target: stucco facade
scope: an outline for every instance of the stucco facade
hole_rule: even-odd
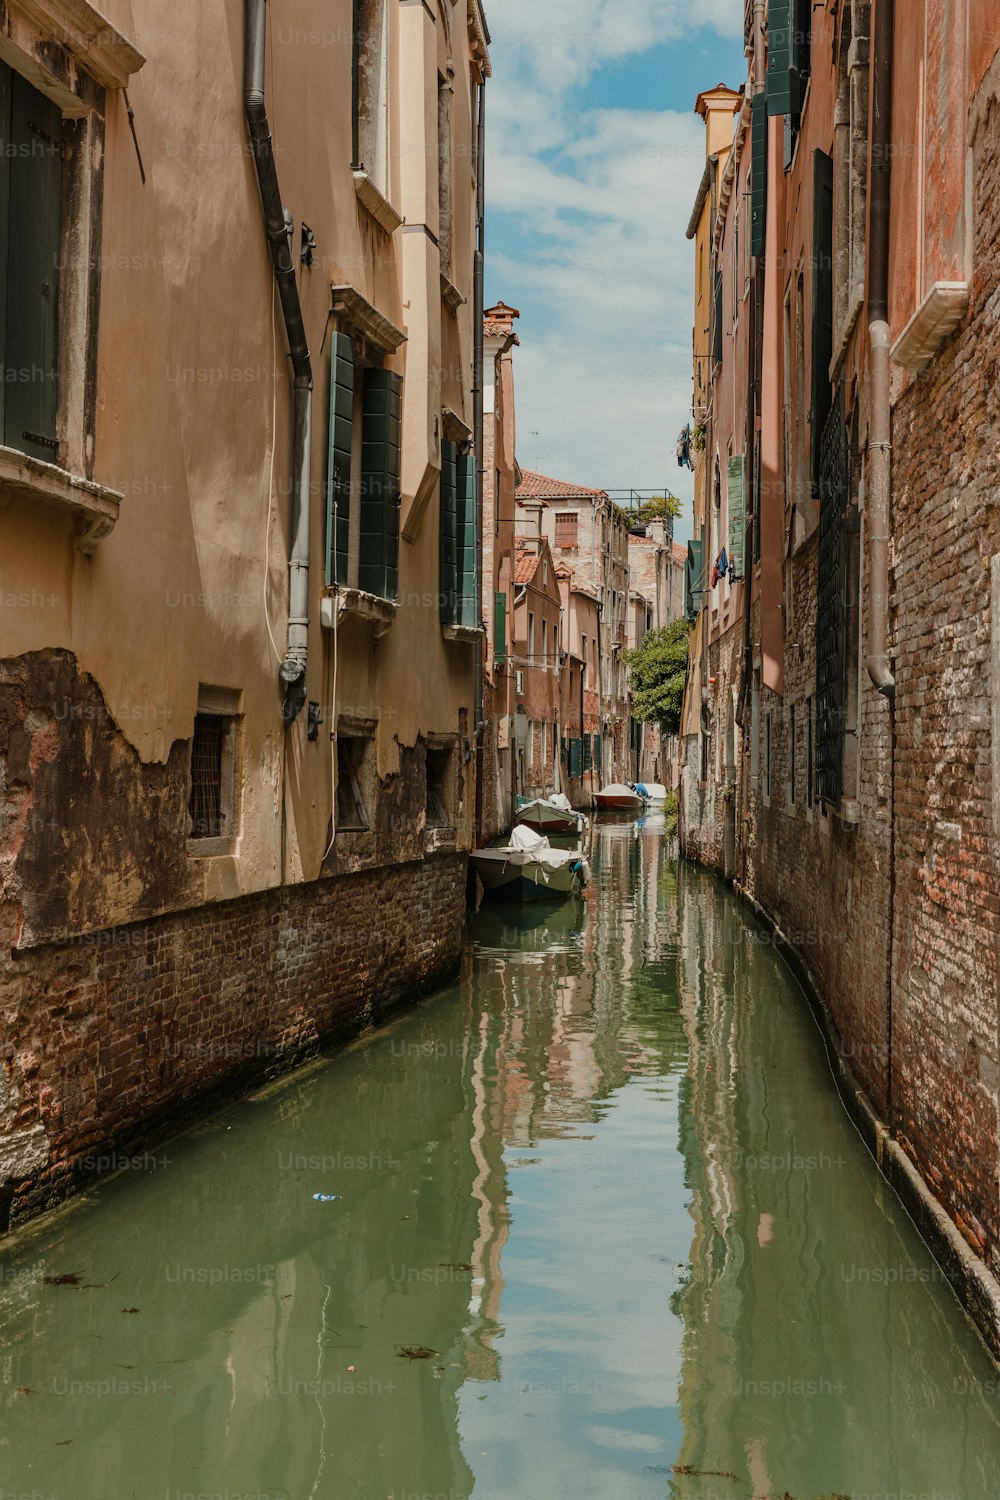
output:
[[[477,427],[474,322],[479,98],[490,70],[479,0],[362,6],[363,44],[355,74],[352,0],[272,0],[262,9],[266,54],[263,96],[250,75],[253,4],[154,6],[150,0],[106,0],[104,17],[88,4],[12,3],[2,9],[4,77],[54,110],[52,130],[63,134],[57,264],[39,295],[59,294],[55,330],[58,397],[52,435],[7,433],[0,457],[4,542],[0,566],[0,762],[4,799],[0,838],[0,925],[8,957],[0,967],[0,994],[43,995],[71,945],[178,912],[390,867],[405,868],[416,899],[429,862],[462,859],[474,836],[479,603],[459,574],[444,576],[442,469],[464,463]],[[263,108],[288,228],[285,281],[277,283],[262,210],[261,148],[248,145],[248,118]],[[18,1117],[46,1135],[48,1103],[19,1078],[22,1035],[8,1038]],[[302,347],[289,358],[288,302],[300,309]],[[345,368],[354,375],[344,410],[332,397]],[[202,823],[196,787],[207,777],[210,808]],[[292,414],[308,413],[298,452]],[[346,452],[343,482],[335,477],[334,450]],[[278,678],[294,655],[297,684]],[[15,1117],[0,1106],[0,1138]],[[370,458],[375,421],[382,459]],[[18,1175],[5,1158],[0,1185]]]

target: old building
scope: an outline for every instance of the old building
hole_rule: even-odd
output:
[[[597,638],[587,640],[586,647],[594,664],[599,705],[597,742],[591,744],[597,783],[623,779],[629,772],[631,757],[627,675],[624,660],[628,595],[628,514],[603,491],[575,485],[525,469],[517,493],[518,507],[532,506],[558,566],[563,563],[580,583],[589,586],[598,599]],[[587,759],[586,740],[582,758]]]
[[[484,616],[486,643],[484,658],[482,838],[488,841],[512,825],[515,780],[516,668],[513,659],[512,635],[515,604],[515,497],[519,474],[516,457],[516,421],[514,351],[520,341],[513,326],[520,313],[501,301],[486,311],[484,321],[484,418],[482,531]]]
[[[672,541],[672,524],[665,520],[630,525],[628,540],[630,591],[630,611],[627,645],[630,650],[637,648],[649,631],[663,629],[685,615],[685,577],[688,548]],[[633,720],[633,759],[634,780],[675,786],[677,778],[678,736],[663,736],[659,725],[642,723]]]
[[[559,746],[560,741],[561,603],[560,589],[550,549],[543,535],[517,538],[515,558],[511,664],[514,680],[515,707],[513,740],[514,752],[512,796],[546,797],[562,789],[560,781]]]
[[[776,0],[745,7],[749,77],[731,154],[699,198],[698,279],[714,286],[699,554],[693,548],[691,601],[699,642],[686,705],[682,817],[685,848],[735,879],[785,935],[826,1007],[847,1092],[889,1178],[900,1189],[994,1352],[1000,1351],[1000,1168],[997,945],[1000,938],[1000,663],[996,634],[1000,597],[1000,425],[993,390],[1000,248],[1000,16],[989,0],[872,0],[824,8]],[[732,578],[733,541],[747,581],[734,592],[712,577],[724,539]]]
[[[483,100],[490,65],[480,0],[409,5],[231,0],[209,7],[181,0],[168,22],[154,0],[106,0],[106,17],[85,0],[10,0],[0,16],[5,284],[0,586],[0,998],[5,1018],[0,1113],[0,1227],[58,1198],[78,1181],[96,1150],[241,1075],[300,1056],[326,1034],[351,1031],[457,962],[475,814],[481,635],[477,515]]]

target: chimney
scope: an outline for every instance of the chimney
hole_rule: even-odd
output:
[[[502,300],[493,307],[486,310],[484,314],[484,320],[489,332],[496,336],[512,336],[514,332],[514,321],[520,317],[520,310],[507,306]]]

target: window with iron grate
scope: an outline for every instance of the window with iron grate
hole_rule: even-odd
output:
[[[219,689],[201,689],[191,745],[190,784],[188,811],[188,853],[201,856],[231,853],[238,830],[238,801],[237,768],[239,695]]]

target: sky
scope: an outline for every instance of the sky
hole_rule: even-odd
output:
[[[692,110],[697,93],[721,81],[737,88],[745,79],[742,0],[495,0],[488,6],[493,74],[487,92],[487,305],[501,300],[521,310],[515,368],[518,458],[522,467],[597,488],[671,490],[685,503],[677,538],[690,536],[692,475],[675,461],[676,436],[690,417],[694,246],[684,237],[704,165],[704,125]]]

